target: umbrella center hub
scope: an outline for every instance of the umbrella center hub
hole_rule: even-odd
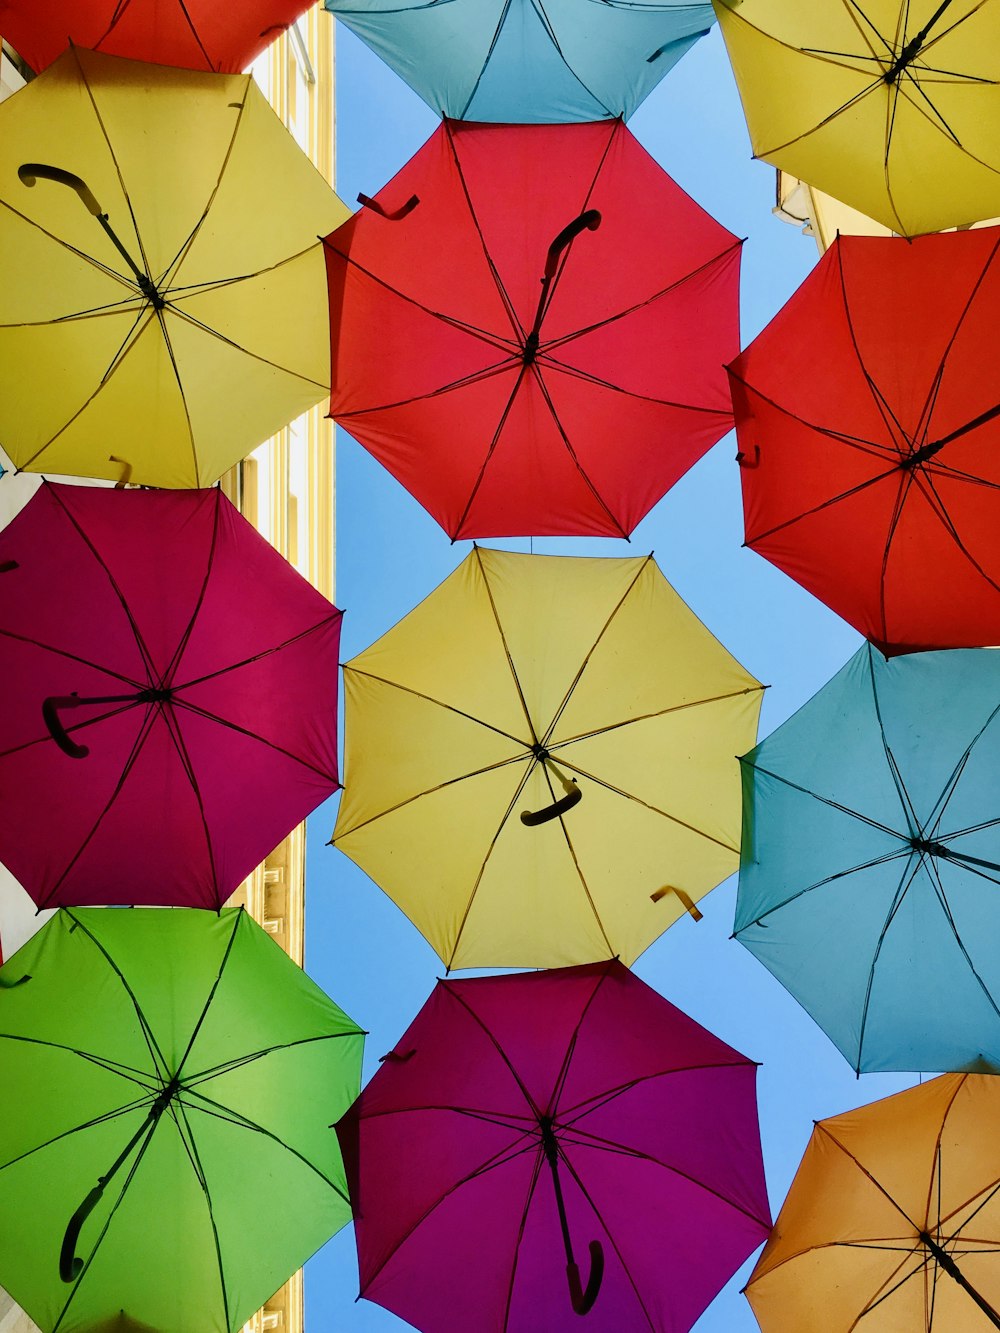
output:
[[[534,757],[541,762],[548,760],[550,756],[549,750],[541,742],[537,741],[531,745],[530,750]]]
[[[915,851],[933,856],[948,856],[948,848],[940,842],[916,836],[908,840],[910,847]]]
[[[529,366],[534,363],[539,349],[539,334],[535,331],[531,331],[526,338],[522,353],[522,361],[525,366]]]
[[[550,1116],[541,1116],[538,1123],[540,1131],[542,1148],[550,1162],[558,1157],[558,1147],[554,1127],[554,1119]]]
[[[137,693],[136,697],[136,701],[140,703],[163,703],[168,702],[172,699],[174,692],[172,687],[151,687]]]
[[[151,1109],[152,1116],[157,1119],[165,1112],[171,1101],[180,1090],[180,1080],[175,1074],[162,1089],[155,1100]]]
[[[165,308],[167,303],[148,276],[140,273],[137,277],[138,284],[143,294],[149,301],[155,311]]]

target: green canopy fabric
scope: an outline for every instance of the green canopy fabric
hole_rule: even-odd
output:
[[[364,1034],[241,909],[63,909],[0,969],[0,1199],[0,1283],[46,1333],[80,1333],[97,1328],[146,1327],[166,1333],[234,1333],[313,1252],[346,1223],[351,1213],[336,1135],[329,1128],[358,1094]]]

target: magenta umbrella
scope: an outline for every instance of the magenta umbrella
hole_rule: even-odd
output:
[[[341,613],[314,589],[243,519],[220,491],[131,491],[46,484],[0,535],[0,644],[4,665],[0,707],[0,858],[40,906],[135,903],[220,907],[242,880],[315,806],[336,789],[336,685]]]
[[[620,1333],[624,1330],[687,1330],[770,1229],[755,1099],[755,1065],[690,1019],[616,961],[540,972],[441,982],[381,1068],[337,1126],[355,1214],[362,1293],[428,1333],[498,1333],[502,1330],[587,1328],[588,1333]]]

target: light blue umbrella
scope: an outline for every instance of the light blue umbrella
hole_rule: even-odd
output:
[[[734,935],[780,980],[833,1040],[857,1071],[1000,1069],[1000,652],[987,648],[883,658],[867,643],[817,695],[742,760],[745,826]]]
[[[687,3],[680,0],[449,0],[324,0],[326,10],[333,12],[401,76],[437,113],[450,118],[506,123],[556,123],[630,116],[652,89],[715,20],[711,3]]]

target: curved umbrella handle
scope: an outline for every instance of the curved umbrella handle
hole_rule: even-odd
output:
[[[31,974],[25,974],[15,980],[10,980],[3,976],[0,971],[0,988],[5,989],[13,989],[31,980]]]
[[[57,711],[62,708],[75,708],[81,702],[76,694],[67,696],[52,696],[45,699],[42,704],[43,718],[53,740],[70,758],[79,759],[87,757],[90,752],[88,747],[74,742],[63,725]]]
[[[586,1315],[594,1305],[602,1283],[604,1271],[604,1252],[600,1241],[591,1241],[589,1245],[590,1261],[590,1273],[585,1289],[581,1283],[579,1269],[575,1262],[567,1263],[567,1275],[573,1309],[580,1316]]]
[[[547,807],[537,811],[523,811],[520,815],[521,824],[532,827],[546,823],[566,813],[582,800],[583,793],[574,779],[563,779],[562,784],[566,794]]]
[[[578,234],[585,230],[596,231],[601,224],[602,216],[597,209],[589,209],[582,213],[565,227],[553,240],[547,252],[543,281],[550,281],[554,277],[560,256]]]
[[[66,1283],[72,1283],[78,1278],[84,1266],[83,1261],[75,1255],[76,1244],[83,1224],[102,1196],[104,1185],[100,1182],[88,1194],[72,1216],[65,1232],[61,1248],[59,1262],[59,1271],[61,1280]]]
[[[38,179],[47,179],[67,186],[75,191],[90,213],[94,216],[100,218],[103,212],[100,205],[86,183],[78,176],[61,168],[41,163],[25,163],[18,167],[18,177],[25,186],[33,188]]]
[[[0,561],[0,573],[11,572],[19,567],[19,562],[15,560],[6,560],[4,561]]]
[[[359,193],[357,199],[360,204],[387,220],[395,221],[404,218],[419,204],[419,196],[411,195],[407,201],[400,207],[391,211],[387,210],[376,200],[363,193]]]

